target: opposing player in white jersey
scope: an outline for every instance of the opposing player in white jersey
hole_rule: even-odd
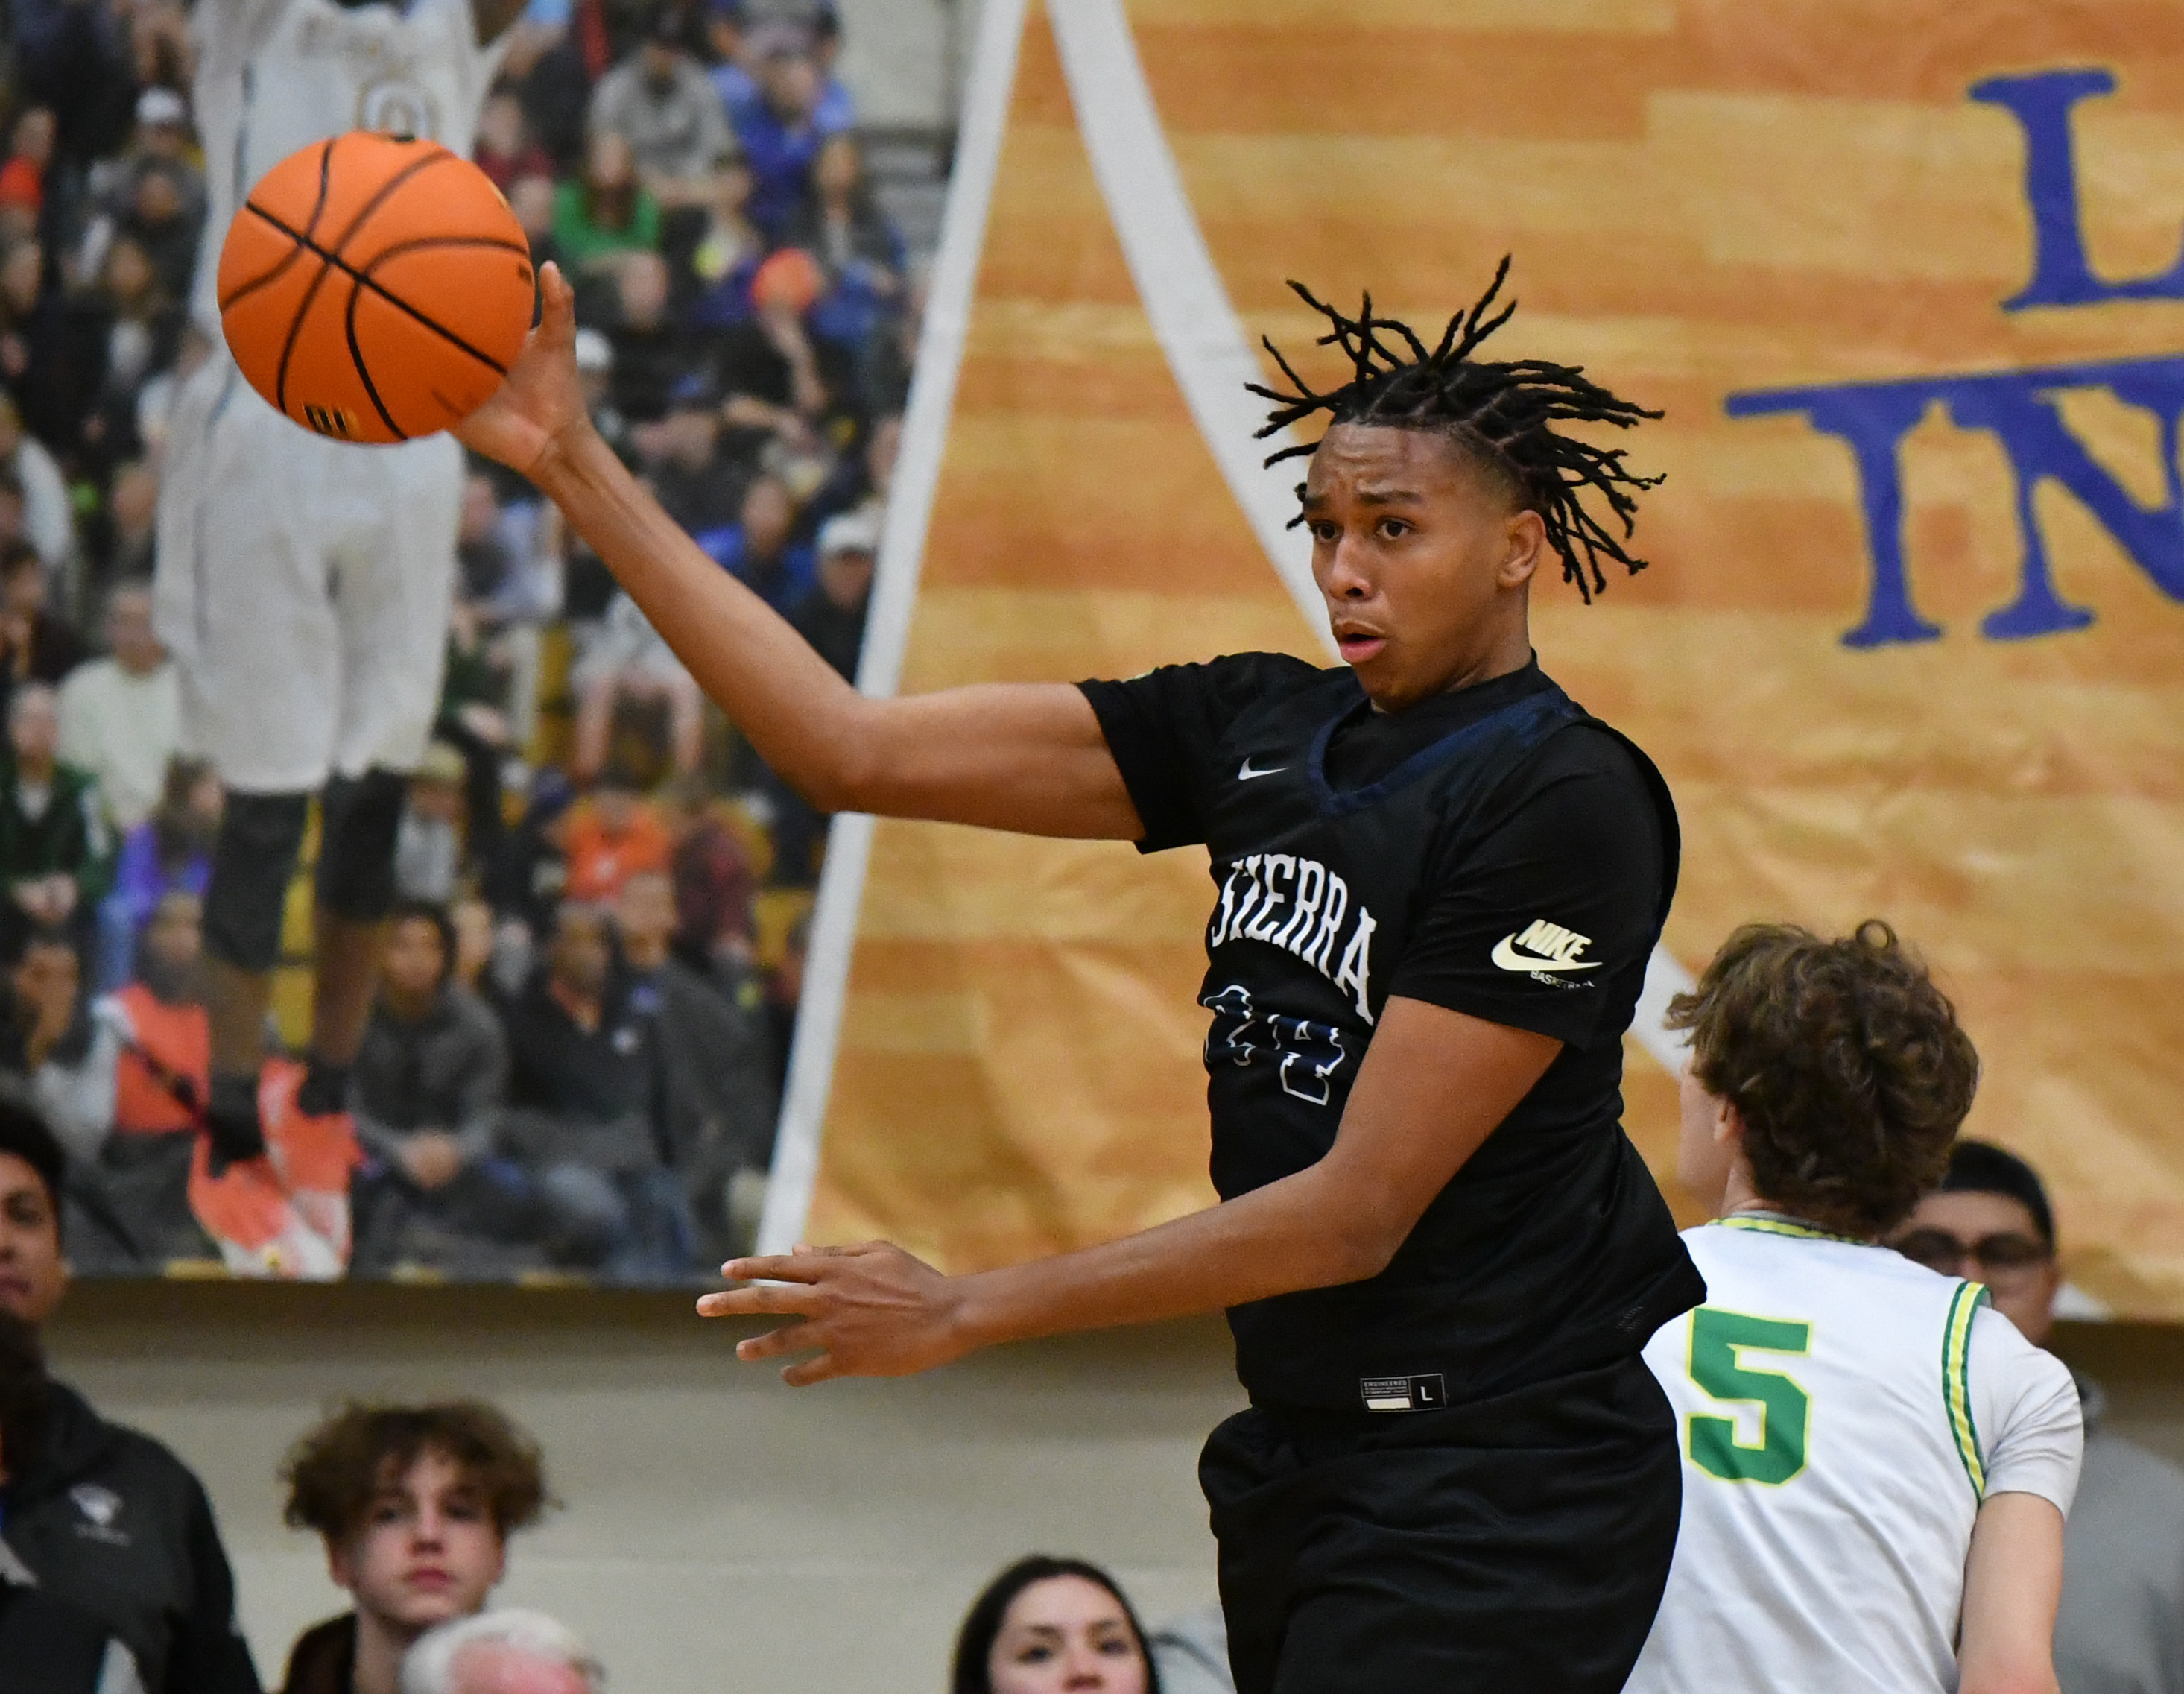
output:
[[[319,439],[282,416],[242,382],[218,336],[214,280],[220,244],[237,205],[264,171],[298,148],[357,127],[432,138],[467,156],[505,31],[523,0],[429,0],[347,5],[331,0],[198,0],[195,106],[206,158],[210,208],[192,306],[220,352],[190,380],[176,410],[159,513],[155,620],[181,671],[187,749],[211,760],[229,794],[205,914],[213,1041],[210,1117],[215,1151],[225,1160],[261,1151],[255,1094],[270,971],[279,953],[282,911],[313,793],[324,792],[315,930],[318,968],[310,1067],[298,1105],[308,1112],[339,1110],[372,993],[377,927],[393,898],[393,853],[405,774],[422,756],[439,694],[463,476],[460,449],[444,435],[391,447],[359,448]]]
[[[1692,993],[1672,1001],[1671,1021],[1694,1038],[1683,1089],[1679,1179],[1714,1203],[1715,1221],[1684,1236],[1709,1290],[1706,1303],[1662,1328],[1644,1353],[1679,1417],[1685,1490],[1669,1587],[1627,1694],[1708,1694],[1758,1688],[1787,1694],[2031,1694],[2056,1689],[2050,1647],[2061,1579],[2064,1529],[2082,1447],[2078,1397],[2069,1372],[1987,1307],[1981,1285],[1930,1271],[1877,1243],[1938,1179],[1976,1084],[1977,1057],[1948,1000],[1883,923],[1835,941],[1788,926],[1750,926],[1732,935]]]

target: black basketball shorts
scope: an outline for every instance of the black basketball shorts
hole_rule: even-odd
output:
[[[1311,1414],[1255,1407],[1222,1423],[1204,1448],[1200,1472],[1219,1548],[1219,1581],[1239,1694],[1618,1694],[1646,1640],[1667,1580],[1680,1515],[1680,1463],[1673,1413],[1649,1371],[1636,1359],[1446,1410],[1388,1414]]]

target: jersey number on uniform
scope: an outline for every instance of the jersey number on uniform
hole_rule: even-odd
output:
[[[1752,1444],[1740,1440],[1736,1418],[1693,1413],[1686,1419],[1687,1454],[1698,1468],[1722,1480],[1780,1485],[1796,1476],[1806,1467],[1810,1400],[1805,1390],[1782,1372],[1751,1368],[1741,1356],[1756,1351],[1802,1357],[1810,1353],[1812,1325],[1808,1323],[1763,1318],[1702,1306],[1691,1313],[1687,1369],[1692,1383],[1716,1401],[1753,1405],[1758,1411],[1759,1440]]]
[[[1206,1039],[1206,1061],[1208,1067],[1224,1062],[1245,1066],[1258,1062],[1278,1062],[1279,1084],[1286,1093],[1312,1103],[1327,1105],[1331,1096],[1330,1079],[1347,1056],[1341,1033],[1333,1026],[1255,1010],[1249,990],[1233,984],[1201,1000],[1215,1015]]]

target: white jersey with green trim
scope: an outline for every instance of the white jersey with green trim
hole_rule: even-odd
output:
[[[2077,1392],[2067,1369],[1988,1307],[1981,1285],[1940,1275],[1882,1247],[1843,1239],[1771,1213],[1741,1213],[1683,1235],[1709,1290],[1707,1302],[1659,1329],[1643,1353],[1677,1413],[1685,1487],[1680,1537],[1663,1602],[1625,1694],[1701,1694],[1761,1687],[1781,1694],[1953,1694],[1959,1684],[1955,1652],[1967,1556],[1979,1504],[1992,1492],[2031,1492],[2069,1512],[2083,1444]]]

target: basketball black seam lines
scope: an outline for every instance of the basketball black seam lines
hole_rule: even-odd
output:
[[[364,283],[360,276],[353,281],[351,294],[345,312],[345,332],[355,369],[376,410],[386,426],[398,439],[405,441],[410,437],[395,421],[381,397],[370,376],[357,336],[356,325],[357,307],[363,293]]]
[[[354,309],[362,290],[366,289],[504,377],[507,367],[379,284],[370,273],[382,263],[398,254],[426,248],[469,246],[521,254],[528,259],[528,247],[485,237],[422,237],[387,249],[359,270],[254,204],[246,209],[323,259],[322,279],[326,270],[338,270],[355,282],[349,306],[350,343],[359,373],[376,406],[379,405],[376,393],[358,354],[353,328]],[[380,410],[389,428],[401,433],[382,406]],[[285,411],[285,386],[281,387],[279,404]],[[285,381],[286,354],[281,372]]]
[[[443,148],[407,164],[378,189],[334,242],[331,251],[311,240],[309,232],[297,232],[250,201],[244,204],[248,209],[322,259],[321,270],[310,283],[291,324],[276,374],[275,404],[286,413],[286,380],[294,347],[304,323],[329,270],[337,265],[346,273],[354,276],[354,269],[338,260],[337,254],[394,192],[423,170],[454,155]],[[328,142],[328,157],[323,167],[330,171],[330,153],[335,142]]]
[[[295,245],[270,269],[259,276],[238,287],[234,292],[218,303],[218,309],[223,315],[238,301],[275,281],[307,251],[301,245]],[[319,194],[305,231],[307,236],[313,234],[323,213],[330,189],[329,160],[332,144],[331,139],[320,146]]]

